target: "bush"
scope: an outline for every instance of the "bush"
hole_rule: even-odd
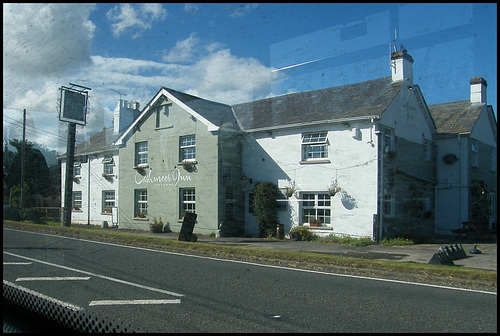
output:
[[[295,240],[300,241],[313,241],[318,239],[319,237],[306,226],[294,226],[290,231],[290,237]]]
[[[33,222],[39,224],[44,224],[44,222],[42,219],[44,215],[44,214],[43,210],[39,209],[29,208],[25,208],[20,211],[21,220],[26,221]]]
[[[259,223],[260,233],[261,236],[265,237],[270,235],[275,236],[276,232],[276,225],[278,221],[278,213],[277,215],[278,204],[277,199],[279,194],[279,190],[276,185],[271,182],[259,182],[254,188],[253,192],[254,196],[254,210],[257,221]]]

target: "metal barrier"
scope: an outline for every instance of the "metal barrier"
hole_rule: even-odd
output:
[[[432,256],[428,264],[445,265],[449,265],[454,266],[453,260],[456,260],[466,258],[467,256],[461,244],[455,244],[453,247],[453,245],[442,247],[440,247],[438,251]]]

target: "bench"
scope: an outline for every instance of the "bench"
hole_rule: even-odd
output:
[[[458,235],[459,241],[464,234],[466,240],[470,234],[475,235],[481,239],[491,239],[492,232],[494,231],[489,229],[489,223],[480,221],[467,221],[462,223],[462,227],[459,229],[451,230],[453,233]]]

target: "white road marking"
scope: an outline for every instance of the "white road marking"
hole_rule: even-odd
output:
[[[3,262],[3,265],[30,265],[33,263],[31,262]]]
[[[81,241],[98,244],[148,251],[159,253],[189,257],[210,260],[234,263],[244,264],[262,267],[266,267],[280,269],[310,273],[321,274],[333,276],[347,277],[370,280],[405,284],[409,285],[429,287],[443,289],[455,290],[493,295],[497,295],[497,293],[488,291],[446,286],[398,280],[371,277],[327,272],[326,272],[281,266],[260,264],[252,262],[224,259],[212,257],[201,256],[175,252],[132,246],[106,242],[102,242],[76,238],[72,237],[67,237],[21,230],[4,228],[4,230],[8,230],[27,233],[36,234],[66,239]]]
[[[181,303],[180,299],[177,299],[173,300],[103,300],[91,301],[88,306],[92,306],[113,305],[138,305],[161,304],[174,304]]]
[[[99,274],[85,271],[69,267],[48,262],[32,258],[19,255],[9,252],[3,251],[3,253],[9,255],[36,262],[72,271],[85,274],[96,277],[128,285],[160,293],[180,297],[185,295],[181,294],[152,287],[139,284],[119,279],[114,278]]]
[[[43,294],[24,287],[10,282],[3,279],[3,283],[10,286],[38,297],[52,302],[57,304],[75,311],[80,311],[84,309],[80,307],[60,300],[53,298]]]
[[[19,278],[17,278],[16,281],[61,281],[84,280],[88,280],[91,278],[89,277],[23,277]]]

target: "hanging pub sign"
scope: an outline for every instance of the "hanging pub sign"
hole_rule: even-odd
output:
[[[59,120],[73,123],[81,125],[86,125],[86,115],[88,98],[88,94],[87,92],[75,90],[76,89],[61,87],[60,111]]]

